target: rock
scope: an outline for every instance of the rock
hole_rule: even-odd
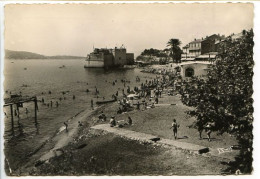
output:
[[[158,137],[154,138],[152,138],[149,140],[156,142],[160,140],[160,138]]]
[[[45,161],[39,160],[35,163],[35,167],[37,167],[45,163]]]

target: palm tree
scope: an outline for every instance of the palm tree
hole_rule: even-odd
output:
[[[172,39],[174,38],[170,39],[167,43],[167,47],[170,47],[168,46],[173,47],[180,46],[181,45],[181,41],[178,39]]]
[[[175,39],[174,38],[170,39],[167,43],[167,47],[171,47],[169,48],[170,52],[170,56],[172,57],[173,61],[177,63],[180,62],[181,58],[182,50],[180,49],[181,41],[179,39]]]

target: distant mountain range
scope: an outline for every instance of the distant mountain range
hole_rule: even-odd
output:
[[[74,56],[68,56],[64,55],[54,56],[47,56],[35,53],[23,51],[19,51],[5,50],[5,59],[83,59],[86,57]]]

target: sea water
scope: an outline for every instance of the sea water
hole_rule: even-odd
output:
[[[90,103],[92,98],[94,102],[102,100],[108,100],[112,99],[112,95],[118,91],[119,95],[122,95],[122,88],[126,93],[127,86],[131,86],[132,91],[134,86],[140,86],[141,83],[152,78],[151,74],[144,73],[140,72],[140,69],[121,69],[105,70],[101,68],[84,68],[85,60],[51,60],[45,59],[41,60],[37,59],[33,60],[8,60],[5,60],[4,75],[4,97],[7,98],[14,94],[20,94],[24,96],[36,96],[39,101],[37,116],[39,125],[35,126],[34,119],[34,106],[33,102],[24,103],[23,107],[19,108],[20,118],[19,122],[17,116],[14,116],[14,136],[23,134],[23,138],[31,140],[35,146],[41,143],[59,131],[63,124],[63,123],[82,111],[91,108]],[[4,107],[4,111],[7,115],[4,120],[5,126],[5,139],[10,140],[13,136],[11,129],[11,124],[10,107]],[[141,82],[136,82],[136,76],[141,77]],[[99,92],[99,99],[95,94],[96,88]],[[129,83],[122,83],[121,80],[126,80],[131,82]],[[28,114],[25,113],[26,107],[29,112]],[[40,102],[43,97],[44,103]],[[113,81],[117,80],[114,86]],[[52,107],[49,106],[52,100]],[[58,107],[55,106],[58,101]],[[90,92],[86,92],[87,88]],[[72,99],[74,95],[76,99]]]

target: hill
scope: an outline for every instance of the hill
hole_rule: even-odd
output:
[[[5,50],[5,59],[45,59],[47,58],[43,55],[39,55],[41,54],[34,53],[23,51],[19,51]]]
[[[35,53],[23,51],[19,51],[5,50],[5,59],[82,59],[86,57],[72,56],[61,55],[57,56],[47,56]]]

